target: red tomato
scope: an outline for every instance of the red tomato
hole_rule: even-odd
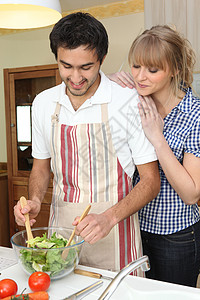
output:
[[[18,287],[15,281],[11,279],[4,279],[0,281],[0,299],[2,299],[9,296],[15,295],[17,293]]]
[[[48,274],[44,272],[39,272],[39,271],[31,274],[28,280],[28,283],[30,288],[33,292],[42,291],[47,291],[50,285],[51,280],[49,275]]]

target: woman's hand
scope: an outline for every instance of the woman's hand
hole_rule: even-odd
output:
[[[143,97],[139,95],[140,101],[138,105],[143,128],[145,134],[149,140],[153,145],[156,149],[156,145],[161,142],[162,142],[163,137],[164,139],[163,132],[164,122],[161,116],[158,112],[155,104],[151,97],[147,96]]]
[[[115,82],[121,86],[124,87],[135,88],[135,83],[134,83],[132,75],[130,73],[123,71],[119,72],[106,75],[109,79]]]

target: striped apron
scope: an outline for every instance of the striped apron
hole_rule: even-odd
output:
[[[128,194],[132,188],[131,178],[126,174],[120,164],[113,146],[111,134],[108,119],[108,109],[107,104],[101,104],[102,123],[88,124],[81,124],[73,126],[64,125],[59,123],[60,104],[58,102],[52,120],[52,134],[51,138],[52,156],[52,170],[54,174],[53,189],[53,195],[50,213],[49,225],[73,228],[72,223],[76,216],[80,216],[87,205],[91,203],[91,213],[100,213],[108,209],[114,205]],[[131,262],[142,256],[142,250],[138,217],[137,213],[117,224],[106,237],[92,245],[85,243],[83,249],[80,263],[87,266],[118,271]],[[133,275],[143,276],[143,271],[137,270]]]

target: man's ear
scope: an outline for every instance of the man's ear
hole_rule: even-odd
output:
[[[102,65],[106,57],[106,55],[105,55],[102,60],[101,62],[101,66]]]

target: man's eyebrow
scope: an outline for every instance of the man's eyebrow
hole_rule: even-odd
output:
[[[81,65],[81,67],[89,66],[94,65],[94,62],[89,62],[89,63]]]
[[[94,62],[88,62],[88,63],[81,65],[80,66],[80,67],[84,67],[94,65]],[[68,66],[70,66],[72,65],[62,60],[60,60],[61,63]]]
[[[62,60],[60,60],[61,63],[67,65],[71,66],[70,65],[70,64]]]

